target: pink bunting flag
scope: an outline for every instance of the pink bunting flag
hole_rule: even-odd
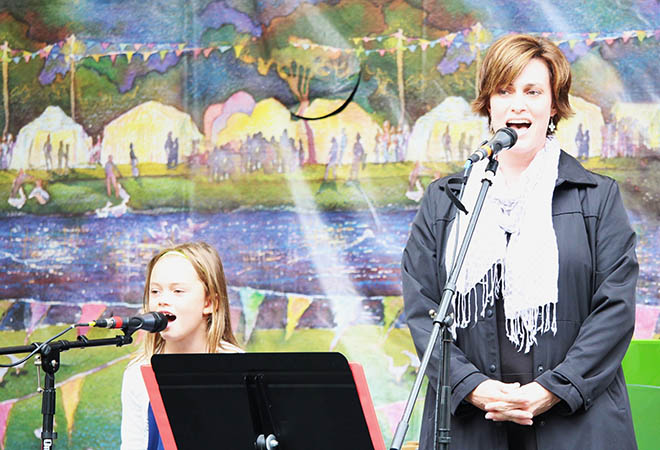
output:
[[[34,301],[34,302],[30,303],[31,316],[29,324],[26,331],[28,336],[33,332],[37,325],[41,320],[49,309],[49,305],[47,303]]]
[[[103,42],[102,41],[101,46],[104,49],[102,50],[107,50],[107,49],[110,45],[111,44],[107,42]]]
[[[12,399],[0,403],[0,448],[4,449],[5,447],[4,443],[7,424],[9,414],[13,405],[16,401],[16,399]]]
[[[385,50],[383,49],[379,49],[378,52],[381,55],[379,56],[384,56],[385,52]]]
[[[606,38],[605,41],[607,44],[611,46],[613,44],[614,40],[613,38]]]
[[[633,36],[635,32],[633,31],[624,31],[622,35],[623,41],[625,43],[627,43],[629,39]]]
[[[112,62],[113,63],[115,62],[117,55],[116,53],[113,53],[109,55]]]
[[[660,317],[660,306],[648,305],[643,305],[637,304],[636,306],[634,338],[637,339],[651,339],[654,337],[659,315]]]
[[[87,323],[95,320],[99,318],[101,314],[105,311],[107,305],[96,303],[84,303],[81,308],[81,315],[78,323]],[[89,327],[79,327],[76,328],[78,336],[85,335],[89,331]]]
[[[205,48],[203,51],[204,56],[207,58],[208,58],[210,54],[214,49],[214,47],[208,47],[210,48]]]
[[[375,408],[378,415],[382,416],[384,415],[387,424],[389,428],[391,434],[394,434],[395,429],[398,423],[401,419],[405,408],[406,402],[404,401],[396,402],[384,405]]]
[[[142,44],[138,43],[137,44],[133,44],[133,49],[134,47],[135,51],[138,51],[142,46]]]
[[[194,48],[193,50],[193,54],[194,58],[197,58],[201,52],[202,51],[201,48]]]

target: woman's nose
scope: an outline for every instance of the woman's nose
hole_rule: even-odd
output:
[[[526,109],[526,105],[523,93],[514,93],[511,97],[511,110],[515,112],[519,112],[524,110]]]

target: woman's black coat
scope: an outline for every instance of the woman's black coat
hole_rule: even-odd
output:
[[[559,252],[559,268],[557,316],[557,333],[548,332],[537,337],[538,343],[532,352],[536,381],[562,400],[551,409],[533,420],[538,450],[575,449],[636,449],[629,402],[621,364],[633,333],[635,313],[635,292],[638,270],[635,252],[635,234],[630,226],[617,185],[613,179],[587,171],[573,158],[562,151],[552,206],[552,216]],[[427,345],[432,325],[428,312],[437,307],[446,278],[444,262],[445,244],[455,211],[442,188],[443,180],[437,180],[429,186],[413,223],[402,261],[402,275],[406,317],[417,351],[421,355]],[[451,449],[507,449],[505,426],[484,418],[485,413],[465,401],[466,395],[487,378],[500,379],[500,360],[494,307],[489,307],[476,323],[457,331],[455,343],[452,347],[450,372],[452,417],[451,426]],[[434,407],[440,348],[439,342],[426,373],[429,380],[420,441],[420,450],[432,449]]]

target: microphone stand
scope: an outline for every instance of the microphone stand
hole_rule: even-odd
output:
[[[427,347],[424,352],[412,390],[408,398],[401,421],[397,425],[390,450],[400,450],[409,427],[409,423],[415,403],[419,394],[424,376],[436,343],[442,328],[442,358],[440,370],[442,377],[442,383],[440,391],[435,393],[440,396],[440,408],[435,414],[439,414],[438,427],[435,431],[435,449],[449,449],[450,440],[451,388],[449,381],[450,352],[452,339],[450,329],[454,319],[448,312],[451,302],[456,290],[456,283],[480,214],[488,190],[497,171],[498,162],[494,157],[497,152],[493,152],[489,160],[478,197],[464,237],[457,256],[454,262],[442,293],[438,311],[433,318],[433,326]]]
[[[125,335],[118,335],[112,338],[90,340],[83,336],[79,336],[76,341],[66,341],[62,340],[48,343],[39,349],[35,365],[42,367],[45,373],[43,390],[40,385],[37,391],[42,393],[42,413],[43,417],[41,437],[42,445],[41,450],[52,450],[54,441],[57,437],[53,423],[55,413],[56,401],[55,374],[60,366],[60,353],[71,348],[80,348],[112,345],[121,346],[132,343],[132,336],[136,329],[123,330]],[[21,346],[0,348],[0,355],[31,353],[40,347],[41,343],[33,343],[26,346]]]

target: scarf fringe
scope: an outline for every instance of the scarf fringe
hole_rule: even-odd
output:
[[[451,330],[455,340],[456,336],[456,328],[467,328],[471,322],[476,325],[478,315],[483,318],[488,307],[493,307],[496,298],[501,296],[502,292],[506,292],[504,272],[504,265],[499,265],[502,269],[498,271],[496,263],[486,274],[481,281],[465,293],[456,292],[453,301],[455,319]],[[512,317],[507,317],[505,321],[505,329],[507,337],[511,343],[515,345],[518,352],[524,349],[524,353],[528,353],[532,346],[537,344],[536,334],[552,331],[554,336],[557,332],[556,315],[556,305],[553,301],[544,305],[530,308],[515,312]],[[477,292],[479,288],[483,294],[479,296]]]

